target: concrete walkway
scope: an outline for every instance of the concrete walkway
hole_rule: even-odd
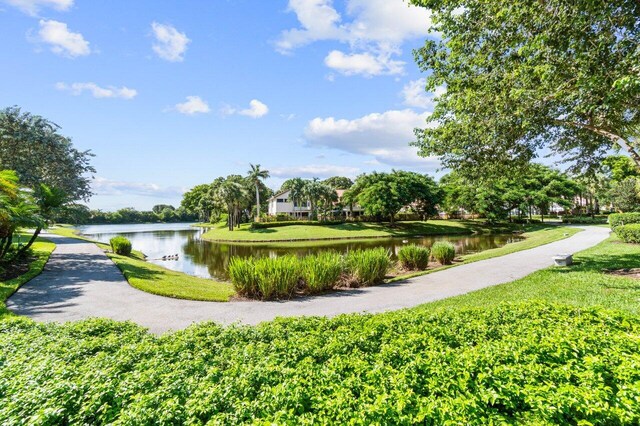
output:
[[[585,230],[563,240],[504,256],[459,266],[397,283],[361,289],[337,292],[327,295],[277,302],[235,302],[223,303],[180,300],[145,293],[128,285],[115,265],[93,244],[49,234],[43,236],[58,244],[42,274],[25,285],[8,300],[7,307],[17,314],[28,316],[38,321],[73,321],[93,317],[106,317],[118,320],[131,320],[157,333],[185,328],[192,323],[209,320],[227,324],[236,322],[255,324],[282,316],[297,316],[308,315],[331,316],[346,313],[391,311],[466,293],[483,288],[515,280],[553,264],[552,256],[559,253],[574,253],[596,245],[608,237],[610,229],[602,227],[585,227]]]

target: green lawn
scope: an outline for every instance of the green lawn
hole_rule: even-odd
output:
[[[463,264],[489,259],[533,248],[570,237],[581,231],[581,228],[569,227],[547,227],[540,225],[527,225],[528,232],[522,233],[523,240],[507,244],[501,247],[459,257],[457,262],[451,265],[442,266],[425,271],[419,271],[398,276],[386,281],[388,282],[394,282],[403,280],[409,278],[424,275],[457,266]]]
[[[202,238],[213,241],[242,242],[268,242],[314,240],[347,239],[418,236],[424,235],[470,234],[474,232],[484,233],[505,232],[515,229],[522,229],[522,225],[514,225],[504,224],[493,226],[486,225],[478,221],[444,220],[434,220],[426,222],[415,221],[399,222],[392,228],[387,224],[358,222],[324,226],[314,225],[295,225],[262,229],[251,229],[249,224],[244,224],[238,229],[231,231],[225,226],[208,227]]]
[[[507,301],[514,302],[533,300],[566,304],[583,307],[591,307],[596,306],[626,311],[640,315],[640,280],[631,278],[611,275],[602,272],[607,269],[640,268],[640,245],[623,243],[614,235],[604,242],[590,249],[574,255],[574,265],[570,267],[553,267],[539,271],[517,281],[487,288],[464,295],[427,304],[417,308],[421,310],[456,309],[470,307],[490,307]]]
[[[5,281],[0,281],[0,319],[7,315],[12,315],[6,308],[5,303],[6,299],[14,293],[22,285],[41,273],[52,252],[55,248],[55,244],[51,242],[42,239],[38,239],[32,246],[32,251],[34,259],[30,264],[29,269],[26,273],[12,279]]]
[[[109,252],[107,254],[121,271],[131,286],[143,291],[163,296],[185,299],[222,302],[226,302],[235,292],[231,284],[192,276],[184,273],[173,271],[158,265],[145,261],[142,253],[134,250],[131,257],[120,256]],[[104,250],[111,248],[106,244],[100,243],[81,236],[77,235],[74,229],[68,226],[60,226],[47,230],[59,235],[95,243]]]

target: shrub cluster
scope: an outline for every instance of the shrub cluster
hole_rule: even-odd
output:
[[[640,223],[634,223],[626,225],[619,225],[614,228],[615,232],[620,238],[622,240],[627,243],[631,243],[640,244]]]
[[[638,366],[640,357],[640,317],[600,310],[539,304],[523,304],[484,309],[457,309],[433,312],[416,309],[376,315],[344,315],[334,318],[307,318],[283,319],[253,327],[243,326],[222,327],[211,322],[158,338],[133,324],[98,319],[64,324],[40,324],[22,318],[0,321],[0,424],[94,424],[304,424],[570,424],[631,425],[640,423],[640,394]]]
[[[121,236],[116,236],[110,239],[110,245],[113,252],[120,255],[127,256],[131,254],[132,249],[132,245],[129,239],[125,237]]]
[[[230,262],[228,272],[235,289],[239,295],[265,300],[290,297],[296,290],[312,294],[328,290],[340,285],[355,287],[374,285],[383,281],[391,263],[388,252],[382,248],[363,250],[354,250],[343,256],[334,252],[326,252],[301,258],[291,255],[274,258],[247,258],[233,257]]]
[[[622,225],[635,224],[640,223],[640,213],[617,213],[609,215],[609,222],[610,226],[614,229],[619,226]]]
[[[438,241],[433,244],[431,248],[431,256],[438,262],[443,265],[451,264],[455,257],[455,247],[451,242]]]
[[[398,260],[403,268],[415,270],[422,270],[427,268],[430,257],[430,249],[426,247],[413,244],[407,245],[400,248],[397,254]]]
[[[566,215],[562,217],[562,223],[571,224],[606,224],[608,216],[604,215],[598,215],[594,217],[588,216],[576,216]]]

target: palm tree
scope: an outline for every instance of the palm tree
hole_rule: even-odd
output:
[[[260,164],[255,164],[257,165],[250,164],[251,168],[248,173],[248,179],[255,185],[256,195],[256,222],[260,222],[260,201],[259,188],[261,181],[270,177],[269,170],[261,170]]]
[[[240,222],[240,216],[242,203],[246,198],[247,194],[245,186],[233,176],[229,176],[220,186],[217,193],[227,206],[228,214],[228,227],[230,231],[233,231],[236,226],[239,226]],[[242,179],[239,175],[238,178]]]
[[[37,199],[36,201],[39,208],[39,214],[44,220],[32,222],[32,226],[35,226],[35,231],[26,245],[25,245],[19,250],[18,255],[24,254],[31,246],[35,241],[45,225],[52,220],[52,217],[54,213],[68,203],[69,199],[65,191],[59,188],[51,187],[41,183],[36,195]]]

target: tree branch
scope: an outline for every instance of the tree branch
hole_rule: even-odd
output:
[[[556,119],[553,122],[559,125],[568,126],[586,129],[609,139],[620,146],[628,152],[633,160],[636,164],[636,166],[640,168],[640,155],[629,142],[624,138],[612,132],[587,124]]]

